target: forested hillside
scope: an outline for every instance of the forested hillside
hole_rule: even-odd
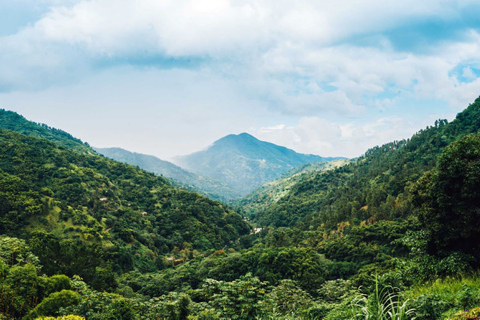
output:
[[[275,203],[286,195],[290,190],[294,186],[298,183],[309,179],[313,176],[320,172],[331,170],[349,163],[352,160],[342,159],[325,162],[321,162],[305,164],[289,171],[277,179],[266,183],[246,196],[233,202],[249,217],[253,217]]]
[[[296,226],[307,230],[324,226],[327,230],[334,227],[339,223],[349,221],[353,223],[364,221],[390,220],[403,219],[414,214],[410,194],[410,187],[427,171],[435,167],[438,157],[447,145],[465,135],[478,132],[480,128],[480,101],[478,99],[464,111],[458,114],[457,118],[449,124],[446,120],[437,120],[434,125],[421,130],[410,139],[393,142],[370,149],[354,163],[346,165],[332,171],[317,174],[309,179],[296,184],[288,194],[267,209],[257,215],[258,225],[287,226]]]
[[[109,265],[116,270],[130,270],[151,271],[157,269],[157,265],[163,263],[163,257],[176,247],[188,247],[192,250],[218,249],[251,230],[239,215],[225,208],[219,203],[194,193],[179,190],[162,178],[138,169],[99,156],[80,154],[56,145],[43,139],[29,137],[7,130],[0,130],[0,185],[1,213],[0,230],[2,234],[27,238],[48,274],[59,272],[72,276],[77,273],[87,280],[95,281],[95,267]]]
[[[44,124],[37,124],[26,119],[22,116],[12,111],[8,111],[0,108],[0,128],[14,131],[26,135],[46,139],[59,145],[70,149],[80,153],[92,154],[96,153],[90,147],[89,145],[74,137],[70,134],[62,130],[50,127]]]

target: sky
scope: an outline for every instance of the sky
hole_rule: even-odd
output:
[[[203,149],[225,135],[247,132],[260,139],[288,147],[298,152],[330,156],[357,157],[373,146],[408,137],[440,118],[451,120],[480,95],[480,2],[476,0],[401,0],[338,0],[334,1],[232,0],[0,0],[0,108],[16,111],[32,121],[44,123],[66,131],[96,147],[119,147],[168,159]]]

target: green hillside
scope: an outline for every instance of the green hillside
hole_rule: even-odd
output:
[[[99,153],[111,159],[136,166],[150,172],[174,179],[179,186],[205,195],[213,199],[219,200],[223,200],[235,198],[236,196],[235,192],[228,187],[223,183],[219,181],[187,171],[167,161],[162,160],[154,156],[131,152],[120,148],[93,148]]]
[[[205,150],[201,151],[185,156],[175,158],[174,162],[187,170],[216,179],[223,182],[236,192],[236,199],[251,192],[265,183],[278,178],[283,174],[292,169],[307,163],[324,162],[340,159],[341,158],[326,158],[314,155],[299,154],[290,149],[256,139],[256,138],[246,133],[236,135],[229,135],[218,140]]]
[[[247,216],[251,217],[265,210],[287,194],[293,186],[302,181],[310,179],[319,172],[330,170],[346,164],[350,162],[350,160],[343,159],[341,160],[335,160],[327,162],[314,163],[306,164],[291,170],[275,180],[266,183],[262,186],[244,197],[234,202],[237,206],[241,207]]]
[[[288,194],[257,216],[259,225],[286,226],[297,226],[303,229],[317,228],[323,225],[331,229],[339,223],[349,221],[355,223],[366,220],[373,221],[387,219],[392,220],[405,218],[413,213],[409,190],[411,185],[417,181],[425,172],[435,167],[439,156],[447,145],[465,135],[478,132],[480,128],[480,100],[478,99],[464,111],[458,114],[456,119],[450,123],[445,120],[437,120],[434,125],[420,131],[408,140],[397,141],[370,149],[354,163],[349,164],[323,174],[318,174],[307,181],[303,181],[292,187]]]
[[[93,280],[96,266],[111,262],[113,267],[122,270],[156,270],[160,258],[176,247],[203,250],[220,248],[250,231],[249,226],[243,222],[239,215],[225,208],[219,203],[194,193],[180,190],[174,187],[165,179],[127,165],[100,156],[81,154],[58,146],[44,139],[30,137],[7,130],[0,130],[0,196],[1,210],[0,233],[8,235],[25,237],[35,242],[41,262],[50,273],[61,272],[71,276],[78,273],[87,279]],[[78,259],[92,258],[88,264],[81,266],[79,261],[71,261],[65,265],[51,262],[68,259],[61,250],[43,251],[43,246],[49,247],[51,242],[60,247],[73,245],[76,250],[85,250],[86,254]]]

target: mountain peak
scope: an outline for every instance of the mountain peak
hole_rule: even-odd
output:
[[[258,139],[251,135],[245,132],[239,134],[236,136],[243,138],[252,138],[258,140]]]
[[[244,132],[239,134],[230,134],[214,142],[211,146],[204,150],[188,155],[175,158],[177,164],[186,169],[224,182],[229,186],[241,194],[246,194],[261,185],[269,181],[276,179],[289,170],[307,163],[322,162],[334,160],[339,158],[325,158],[315,155],[300,154],[291,149],[268,142],[262,141],[247,133]]]
[[[221,141],[229,141],[248,140],[254,140],[261,141],[259,140],[253,136],[245,132],[242,133],[238,134],[230,134],[223,137],[215,141],[214,144]]]

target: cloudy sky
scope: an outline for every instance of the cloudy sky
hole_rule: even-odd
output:
[[[400,1],[378,0],[295,1],[265,0],[0,0],[0,107],[18,112],[29,119],[62,129],[95,146],[102,147],[118,146],[133,151],[156,155],[164,159],[202,149],[220,137],[232,133],[248,132],[261,139],[289,147],[299,152],[331,156],[358,156],[372,146],[407,137],[439,118],[452,119],[480,94],[480,2],[476,0],[404,0]]]

